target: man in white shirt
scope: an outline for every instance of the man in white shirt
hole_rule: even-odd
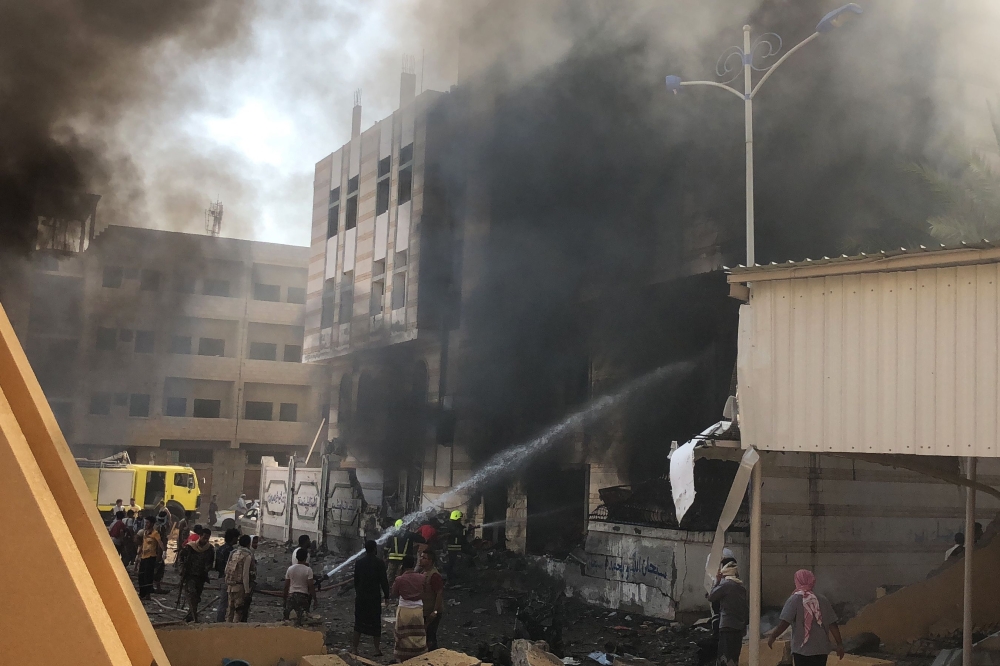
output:
[[[305,562],[307,565],[309,562],[310,537],[304,534],[299,536],[298,541],[298,546],[293,550],[291,564],[293,565],[297,563],[297,554],[300,549],[304,549],[307,552]]]
[[[296,612],[296,625],[301,626],[304,613],[309,610],[311,601],[314,609],[317,605],[314,582],[314,575],[312,569],[305,562],[308,550],[300,548],[296,550],[297,563],[288,568],[286,572],[283,596],[284,602],[284,620],[288,620],[292,611]]]

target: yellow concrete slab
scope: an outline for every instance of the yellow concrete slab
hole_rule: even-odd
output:
[[[301,658],[298,666],[349,666],[346,662],[337,655],[309,655]]]
[[[169,666],[169,662],[159,643],[127,573],[122,565],[71,452],[4,311],[0,305],[0,388],[6,397],[10,415],[17,425],[40,474],[32,483],[43,482],[54,501],[52,509],[68,530],[60,538],[72,542],[84,565],[83,577],[91,579],[112,622],[112,629],[125,649],[132,664]],[[27,495],[22,495],[6,506],[20,507],[13,513],[18,513]],[[4,485],[6,469],[0,465],[0,486]],[[78,621],[75,617],[63,615],[66,623]],[[21,573],[23,566],[4,571]],[[20,551],[19,562],[24,564],[26,555]],[[55,535],[49,535],[45,541],[52,541]],[[0,575],[0,586],[6,580]]]
[[[463,653],[441,648],[410,659],[402,663],[406,666],[478,666],[482,663],[479,659]]]
[[[256,666],[275,666],[280,659],[295,662],[306,656],[322,655],[325,651],[324,632],[280,624],[236,623],[225,623],[177,627],[167,627],[156,630],[156,634],[173,666],[218,666],[225,659],[242,659]]]
[[[0,539],[0,663],[39,665],[65,663],[69,654],[74,663],[102,666],[127,666],[132,664],[82,556],[21,430],[4,393],[0,389],[0,505],[9,508],[4,519],[4,528],[17,539]]]

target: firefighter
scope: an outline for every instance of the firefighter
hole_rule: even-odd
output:
[[[416,548],[415,543],[416,539],[414,534],[405,529],[402,519],[398,519],[394,526],[394,533],[387,543],[386,548],[388,563],[387,572],[390,586],[399,572],[403,558],[408,555],[414,556]]]
[[[464,515],[462,511],[458,510],[451,511],[451,515],[446,528],[447,557],[446,576],[449,582],[453,582],[457,564],[460,558],[461,553],[465,552],[468,548],[467,529],[462,522]]]

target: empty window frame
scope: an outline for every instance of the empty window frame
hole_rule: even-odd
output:
[[[111,393],[96,393],[91,396],[89,411],[90,415],[110,415],[111,411],[112,395]]]
[[[283,362],[292,362],[299,363],[302,359],[302,345],[286,344],[283,350]]]
[[[187,410],[187,399],[184,397],[167,397],[165,401],[164,412],[165,416],[183,417],[186,416]]]
[[[171,337],[170,350],[170,354],[191,354],[192,342],[192,336],[184,336],[174,335]]]
[[[199,338],[198,355],[207,356],[216,356],[220,357],[224,356],[225,346],[225,340],[221,339],[205,338]]]
[[[401,147],[399,154],[399,163],[401,167],[411,162],[413,158],[413,142]]]
[[[108,288],[119,288],[122,286],[124,271],[121,266],[106,266],[103,270],[102,286]]]
[[[178,452],[178,464],[213,464],[213,449],[180,449]]]
[[[322,299],[321,324],[321,329],[329,328],[333,326],[335,318],[335,279],[332,278],[325,281]]]
[[[390,185],[390,179],[387,177],[377,182],[376,197],[376,216],[383,214],[388,210],[389,205]]]
[[[398,189],[397,204],[401,205],[411,200],[412,190],[412,167],[408,166],[399,170],[398,181]]]
[[[230,282],[226,280],[206,278],[203,281],[203,293],[207,295],[230,297]]]
[[[155,335],[154,331],[136,330],[135,337],[134,349],[136,353],[153,353],[155,346]]]
[[[358,210],[358,199],[357,195],[348,197],[346,204],[346,210],[345,229],[348,230],[355,228],[357,224]]]
[[[339,223],[340,195],[340,186],[330,191],[327,226],[327,239],[337,235]]]
[[[194,399],[193,404],[193,417],[198,418],[220,418],[221,410],[221,401],[208,399]]]
[[[383,280],[372,281],[370,308],[369,312],[373,316],[381,314],[383,310],[384,284],[385,284]]]
[[[117,329],[111,328],[100,327],[97,329],[96,340],[96,346],[97,350],[108,351],[116,349],[117,341]]]
[[[277,285],[254,283],[253,288],[253,300],[275,302],[280,302],[281,286]]]
[[[281,403],[279,409],[279,421],[292,422],[297,421],[297,403]]]
[[[158,291],[160,286],[160,272],[155,270],[143,269],[140,275],[140,290],[145,291]]]
[[[357,192],[359,188],[359,176],[357,175],[349,179],[348,183],[348,187],[347,194],[349,195]]]
[[[406,303],[406,276],[405,272],[400,272],[393,275],[392,292],[392,309],[397,310],[404,307]]]
[[[305,304],[306,300],[306,290],[302,287],[287,287],[287,302],[297,304]]]
[[[250,342],[249,349],[248,359],[274,361],[277,359],[277,344],[273,343],[257,342]]]
[[[354,299],[354,276],[353,271],[344,274],[341,286],[341,296],[339,315],[339,322],[342,324],[349,323],[353,317]]]
[[[129,401],[129,417],[149,417],[150,396],[149,394],[131,394]]]
[[[381,159],[378,164],[378,177],[380,179],[389,175],[391,170],[391,155]]]
[[[271,421],[273,414],[273,402],[246,401],[245,406],[245,412],[244,417],[248,420],[254,420]]]

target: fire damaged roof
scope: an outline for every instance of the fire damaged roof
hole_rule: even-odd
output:
[[[755,280],[789,277],[805,277],[857,272],[877,272],[883,270],[901,270],[981,263],[992,263],[1000,261],[1000,241],[983,240],[979,241],[929,247],[921,245],[916,248],[900,248],[896,250],[885,250],[875,253],[862,253],[852,256],[826,257],[779,263],[773,262],[768,265],[755,264],[752,268],[742,265],[733,268],[726,268],[729,283],[740,283]]]
[[[599,489],[602,504],[589,516],[591,520],[695,531],[715,531],[717,524],[740,463],[728,460],[698,459],[694,469],[696,496],[693,504],[679,525],[676,519],[676,515],[669,477],[665,475],[633,486],[625,485]],[[747,499],[743,503],[731,528],[740,532],[749,528]]]

